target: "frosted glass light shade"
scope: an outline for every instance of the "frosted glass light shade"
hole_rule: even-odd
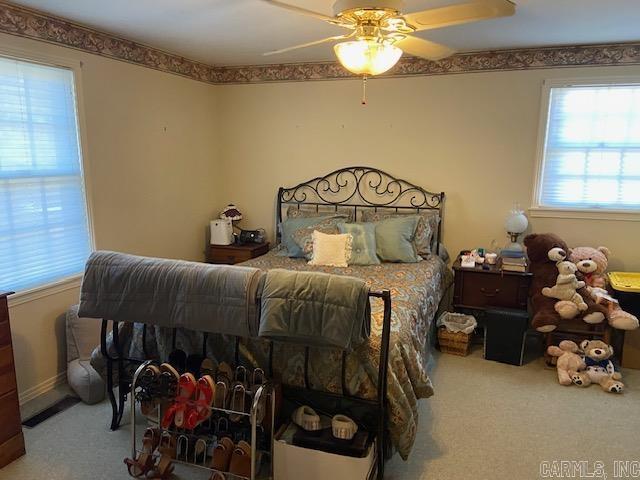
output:
[[[396,64],[402,55],[402,50],[392,45],[380,43],[373,40],[357,40],[359,41],[343,42],[335,45],[334,50],[340,62],[345,68],[353,73],[360,75],[369,75],[374,76],[386,72]]]
[[[528,220],[522,211],[513,210],[508,216],[505,222],[505,228],[508,233],[513,233],[520,234],[526,231],[528,224]]]

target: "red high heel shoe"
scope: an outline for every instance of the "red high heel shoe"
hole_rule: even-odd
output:
[[[178,384],[178,393],[173,403],[168,407],[163,416],[162,421],[162,428],[165,429],[169,428],[172,422],[179,428],[184,427],[185,413],[189,400],[190,400],[196,388],[196,380],[192,373],[185,373],[180,376]]]

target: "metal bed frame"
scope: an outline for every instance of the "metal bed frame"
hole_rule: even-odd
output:
[[[436,253],[439,253],[445,194],[430,192],[405,180],[396,178],[379,169],[358,166],[343,168],[288,188],[280,187],[277,194],[276,235],[277,244],[281,241],[280,223],[286,218],[286,209],[292,206],[298,209],[309,207],[319,213],[324,212],[353,211],[354,222],[363,210],[405,213],[419,213],[426,210],[437,211],[439,215],[438,229],[435,233]],[[372,470],[370,478],[383,478],[385,460],[391,450],[388,434],[386,416],[388,360],[391,331],[391,293],[387,290],[370,292],[369,297],[382,299],[384,305],[383,326],[379,361],[377,394],[375,399],[365,399],[348,395],[346,385],[346,351],[342,356],[342,393],[338,394],[310,389],[308,373],[309,347],[305,347],[304,387],[283,386],[284,398],[293,405],[307,404],[316,405],[319,411],[349,411],[362,424],[376,434],[376,468]],[[123,356],[118,333],[119,322],[112,322],[113,342],[117,357],[109,355],[106,339],[109,320],[103,319],[101,335],[101,352],[107,362],[107,389],[113,412],[111,429],[116,431],[121,421],[127,396],[130,391],[133,373],[127,371],[127,367],[140,365],[149,358],[146,348],[147,325],[143,326],[142,336],[144,359],[136,359]],[[268,376],[273,377],[273,344],[270,342]],[[118,400],[115,396],[113,376],[115,363],[118,373]],[[235,361],[238,365],[240,338],[236,337],[235,346]],[[363,414],[352,413],[352,404],[357,406]],[[207,337],[205,333],[202,349],[205,354]],[[175,328],[173,334],[174,348],[176,335]]]

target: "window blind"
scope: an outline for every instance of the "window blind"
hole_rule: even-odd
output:
[[[551,88],[539,200],[541,206],[587,209],[640,210],[640,85],[610,85],[606,86],[578,86]]]
[[[21,291],[39,286],[81,273],[91,248],[79,147],[73,75],[72,70],[41,65],[0,57],[0,291]]]

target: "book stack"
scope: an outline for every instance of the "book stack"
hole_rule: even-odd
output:
[[[527,268],[527,264],[526,259],[523,255],[518,257],[502,257],[502,270],[505,271],[522,272],[526,272]]]

